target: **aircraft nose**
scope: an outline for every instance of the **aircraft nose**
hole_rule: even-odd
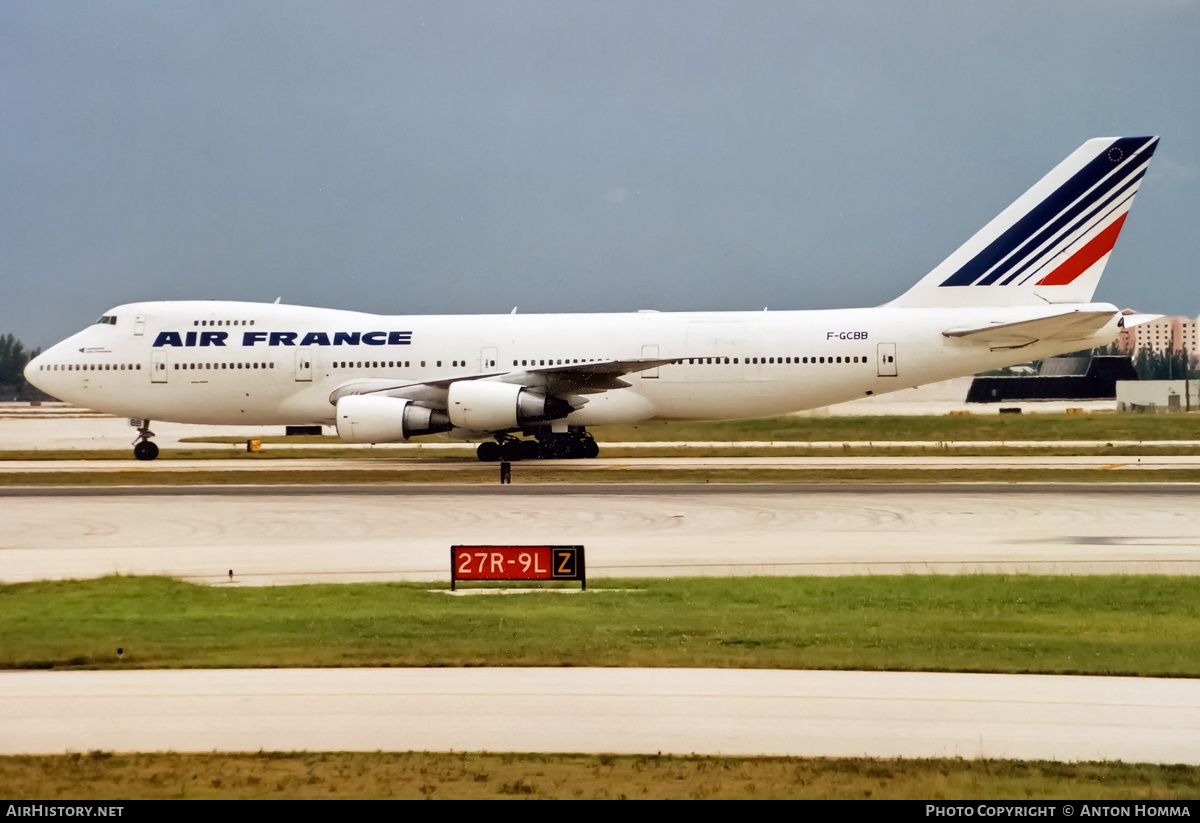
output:
[[[44,353],[29,360],[24,369],[24,377],[27,382],[36,386],[36,376],[39,371],[39,366],[43,365]]]

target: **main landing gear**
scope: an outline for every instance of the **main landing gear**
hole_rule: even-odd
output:
[[[157,445],[149,439],[155,435],[149,428],[150,420],[141,420],[138,429],[138,436],[134,442],[134,454],[135,458],[141,461],[148,461],[156,459],[159,454],[159,449]]]
[[[599,449],[592,436],[584,432],[569,432],[565,433],[550,433],[539,435],[537,440],[522,440],[507,434],[497,436],[497,442],[486,442],[479,445],[477,449],[478,460],[485,462],[511,462],[534,459],[589,459],[597,457]]]

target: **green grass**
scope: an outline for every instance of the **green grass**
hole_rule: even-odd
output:
[[[979,575],[810,578],[696,578],[598,581],[588,593],[453,597],[413,584],[364,584],[250,588],[197,586],[163,578],[111,577],[96,580],[15,584],[0,587],[0,668],[451,666],[613,666],[728,667],[1066,673],[1200,677],[1200,597],[1193,578],[1160,576],[1064,577]]]
[[[181,754],[116,754],[100,751],[57,756],[0,757],[0,794],[11,800],[122,799],[349,799],[354,798],[431,799],[806,799],[1175,800],[1200,798],[1200,768],[1193,766],[943,759],[888,760],[863,758],[844,759],[461,753],[333,753]]]
[[[1056,414],[970,415],[838,417],[810,418],[793,416],[758,420],[715,423],[703,422],[681,422],[600,426],[589,429],[599,441],[632,442],[668,440],[715,441],[757,440],[762,441],[886,441],[907,440],[930,441],[1014,440],[1054,441],[1059,440],[1200,440],[1200,414],[1143,415],[1129,414],[1099,414],[1077,415]]]
[[[746,441],[883,441],[906,440],[931,441],[1008,440],[1054,441],[1059,440],[1200,440],[1200,413],[1159,415],[1115,414],[1068,415],[1059,413],[1010,415],[976,414],[971,415],[802,417],[792,416],[745,421],[714,422],[698,421],[590,426],[589,430],[599,442]],[[341,442],[335,436],[305,437],[261,436],[263,444],[322,443],[334,446]],[[243,436],[207,436],[188,438],[182,442],[244,444],[249,435]],[[454,442],[435,435],[415,442]]]

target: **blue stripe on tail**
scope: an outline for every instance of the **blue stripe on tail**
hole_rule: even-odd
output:
[[[1114,192],[1129,173],[1143,166],[1142,162],[1130,164],[1124,172],[1115,176],[1083,202],[1074,204],[1128,158],[1142,149],[1147,149],[1140,159],[1147,160],[1152,156],[1156,145],[1153,137],[1130,137],[1117,140],[1028,213],[944,281],[940,286],[970,286],[986,273],[987,277],[979,285],[989,285],[1010,271],[1023,257],[1012,254],[1020,249],[1033,249],[1080,213]],[[1007,264],[994,271],[988,271],[1007,258]]]

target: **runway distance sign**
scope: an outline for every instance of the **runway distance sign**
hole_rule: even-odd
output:
[[[459,580],[578,580],[586,590],[584,546],[471,546],[457,545],[451,547],[451,575],[452,591]]]

